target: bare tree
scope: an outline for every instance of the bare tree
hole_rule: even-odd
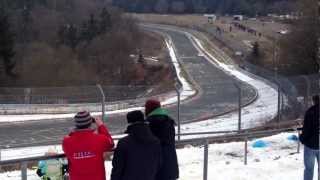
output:
[[[306,74],[318,72],[319,66],[317,62],[318,42],[320,28],[319,26],[320,24],[318,18],[318,7],[316,6],[317,0],[304,0],[303,2],[299,2],[297,7],[300,15],[299,19],[294,22],[292,28],[291,33],[285,38],[281,44],[281,49],[283,50],[281,53],[281,58],[285,66],[289,68],[290,73],[301,73]]]

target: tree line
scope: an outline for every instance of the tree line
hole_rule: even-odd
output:
[[[15,84],[26,85],[34,84],[35,86],[44,84],[57,86],[70,83],[75,84],[81,84],[87,81],[87,84],[94,84],[98,82],[107,84],[116,82],[122,84],[126,84],[130,81],[133,70],[133,63],[130,55],[136,53],[141,41],[142,35],[134,19],[127,16],[120,10],[111,6],[106,0],[98,0],[94,1],[88,0],[0,0],[0,78],[1,84],[10,86]]]
[[[242,14],[250,16],[262,15],[266,15],[269,13],[277,13],[281,14],[292,11],[292,2],[296,0],[113,0],[112,4],[119,7],[129,12],[146,13],[207,13],[230,14]]]
[[[291,69],[287,74],[311,74],[318,73],[320,68],[319,64],[318,53],[319,44],[318,40],[320,37],[320,31],[319,10],[317,4],[317,0],[306,0],[297,2],[297,10],[301,13],[300,17],[292,22],[292,27],[289,34],[282,37],[277,44],[280,51],[279,59],[281,60],[280,69]]]

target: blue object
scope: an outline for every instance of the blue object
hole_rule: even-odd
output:
[[[297,135],[291,135],[286,138],[289,140],[294,141],[298,141],[299,139]]]
[[[254,142],[252,146],[254,148],[264,148],[269,146],[269,145],[266,141],[260,140],[258,140]]]

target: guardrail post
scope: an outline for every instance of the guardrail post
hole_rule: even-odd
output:
[[[245,149],[244,156],[244,164],[247,165],[247,154],[248,150],[247,152],[248,147],[247,142],[248,140],[246,136],[245,138],[245,144],[244,151]]]
[[[180,114],[180,102],[181,104],[180,97],[180,92],[178,84],[176,84],[175,87],[177,94],[177,101],[178,99],[177,106],[177,115],[178,131],[178,140],[179,142],[181,138],[180,133],[181,135],[181,129]]]
[[[102,103],[101,101],[102,107],[102,117],[101,115],[102,120],[104,120],[105,114],[105,95],[101,85],[99,84],[97,84],[97,86],[100,91],[102,98]]]
[[[21,179],[23,180],[27,180],[27,162],[22,162],[21,165]]]
[[[207,180],[208,174],[208,152],[209,144],[208,139],[205,140],[204,151],[204,163],[203,176],[203,180]]]

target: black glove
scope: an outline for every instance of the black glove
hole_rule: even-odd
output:
[[[62,167],[62,175],[65,175],[68,171],[68,164],[63,164]]]
[[[41,169],[38,168],[36,172],[36,174],[40,177],[42,177],[44,175],[41,170]]]

